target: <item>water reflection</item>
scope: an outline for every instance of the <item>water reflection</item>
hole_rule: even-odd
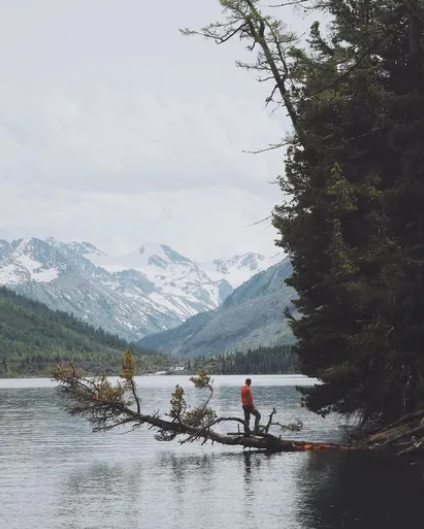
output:
[[[260,470],[262,458],[267,456],[247,451],[242,454],[242,459],[244,466],[244,494],[245,514],[247,519],[251,520],[255,518],[255,496],[257,496],[257,490],[254,482],[258,479],[258,473]]]
[[[244,478],[246,489],[246,493],[250,493],[252,490],[252,482],[255,478],[255,473],[251,471],[255,469],[260,469],[261,463],[265,457],[269,457],[267,455],[250,451],[246,451],[242,453],[244,465]]]
[[[349,452],[351,453],[309,453],[306,472],[298,482],[300,501],[298,514],[300,526],[312,529],[319,527],[334,529],[344,528],[383,529],[417,529],[421,527],[424,514],[424,483],[423,468],[419,465],[411,464],[410,460],[372,453]]]
[[[140,500],[142,494],[143,472],[142,464],[138,461],[133,465],[123,465],[119,463],[104,462],[81,466],[77,465],[69,474],[64,476],[59,485],[54,516],[56,520],[72,519],[76,527],[117,527],[121,525],[131,528],[139,527],[139,521],[142,514],[142,504]],[[68,527],[74,527],[71,523]]]

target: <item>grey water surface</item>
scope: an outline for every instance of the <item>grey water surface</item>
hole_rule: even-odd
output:
[[[125,435],[118,431],[94,435],[84,419],[68,417],[60,408],[54,383],[41,379],[0,380],[0,529],[178,529],[239,529],[342,529],[421,529],[424,518],[424,469],[412,460],[357,452],[317,453],[291,453],[268,456],[235,448],[194,444],[160,443],[146,427]],[[348,426],[345,419],[334,416],[323,419],[301,408],[295,386],[314,382],[301,377],[277,375],[252,377],[255,401],[264,418],[276,406],[278,420],[284,424],[298,418],[304,422],[304,431],[285,437],[327,441],[343,441]],[[178,376],[138,377],[139,390],[145,411],[168,410],[170,394],[177,382],[187,388],[188,399],[196,403],[202,395],[190,388],[188,377]],[[216,376],[214,405],[218,413],[240,416],[239,389],[245,377],[239,376]]]

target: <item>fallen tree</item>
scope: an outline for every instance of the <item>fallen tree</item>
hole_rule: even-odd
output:
[[[412,416],[372,435],[364,441],[348,445],[344,445],[283,439],[281,435],[270,433],[271,430],[300,431],[304,425],[298,420],[292,424],[284,425],[275,421],[276,409],[273,409],[266,424],[261,427],[259,432],[253,435],[244,433],[244,423],[241,418],[228,416],[218,417],[215,412],[209,405],[214,392],[210,377],[203,371],[197,376],[190,379],[196,388],[207,390],[207,397],[202,405],[192,408],[186,403],[184,387],[177,385],[170,398],[170,409],[165,419],[157,412],[148,415],[142,411],[142,403],[137,391],[135,379],[135,365],[132,353],[128,350],[124,356],[119,381],[113,386],[106,375],[89,378],[72,364],[64,364],[55,366],[52,371],[53,378],[58,382],[62,406],[71,416],[82,416],[92,424],[93,432],[107,431],[128,425],[132,431],[144,425],[156,431],[155,438],[159,441],[170,441],[178,439],[181,444],[195,441],[217,443],[229,446],[239,446],[264,451],[269,453],[323,450],[379,450],[390,447],[401,454],[424,449],[424,442],[417,442],[417,438],[407,439],[411,431],[424,435],[424,412]],[[224,423],[237,426],[237,432],[220,432],[213,428]]]
[[[209,377],[204,371],[190,379],[198,389],[207,389],[209,395],[201,406],[190,408],[186,402],[184,389],[178,384],[170,398],[170,410],[165,419],[159,413],[147,414],[141,411],[141,401],[136,389],[134,358],[129,350],[124,357],[120,379],[114,387],[105,375],[89,378],[71,364],[64,364],[54,367],[52,374],[54,379],[59,382],[59,388],[62,406],[70,415],[86,417],[93,427],[93,432],[105,431],[124,426],[131,426],[130,431],[144,425],[156,431],[155,438],[160,441],[171,441],[178,438],[180,443],[199,441],[217,443],[229,446],[240,446],[270,452],[280,452],[318,450],[351,449],[355,447],[331,444],[289,440],[270,433],[271,428],[289,431],[299,431],[302,427],[301,421],[288,425],[283,425],[273,420],[276,413],[275,407],[269,417],[266,425],[262,426],[259,432],[254,435],[246,435],[243,430],[243,419],[236,417],[218,417],[209,404],[213,396],[213,386]],[[237,432],[222,433],[213,429],[224,422],[239,427]]]

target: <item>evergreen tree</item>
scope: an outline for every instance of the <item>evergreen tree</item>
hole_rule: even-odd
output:
[[[422,356],[419,352],[423,334],[420,284],[422,275],[422,231],[424,211],[416,205],[423,193],[423,120],[422,63],[412,51],[411,23],[420,25],[417,48],[421,55],[423,35],[421,11],[411,11],[409,2],[354,0],[347,2],[326,2],[334,18],[332,43],[325,42],[315,24],[311,33],[311,49],[316,52],[314,56],[295,49],[295,73],[299,84],[296,106],[300,121],[297,128],[297,141],[288,152],[286,177],[280,180],[283,190],[291,194],[294,201],[275,210],[274,223],[281,233],[280,244],[292,254],[294,270],[290,283],[299,293],[297,305],[302,318],[291,323],[298,341],[296,348],[302,372],[319,377],[325,384],[304,391],[308,407],[324,414],[331,410],[345,412],[362,411],[364,421],[374,417],[390,422],[424,402],[420,375],[423,371]]]

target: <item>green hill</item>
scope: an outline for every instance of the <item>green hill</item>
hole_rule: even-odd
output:
[[[45,305],[17,294],[0,286],[0,376],[5,377],[9,376],[48,375],[51,364],[66,360],[72,361],[93,374],[101,369],[109,374],[118,373],[123,352],[130,347],[136,356],[139,372],[146,372],[160,370],[173,364],[172,359],[168,356],[133,345],[118,337],[81,321],[67,313],[51,310]]]

